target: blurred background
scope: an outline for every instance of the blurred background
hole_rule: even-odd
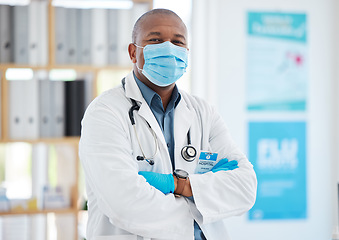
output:
[[[140,15],[153,8],[167,8],[176,12],[187,25],[189,38],[189,67],[186,73],[177,83],[180,88],[207,100],[218,110],[225,121],[235,141],[246,154],[253,165],[258,179],[257,201],[254,206],[246,215],[226,219],[232,239],[276,240],[324,240],[339,239],[338,226],[339,134],[339,83],[339,0],[331,0],[156,0],[0,0],[0,113],[0,240],[61,240],[85,239],[86,213],[86,195],[83,175],[77,154],[81,120],[84,110],[92,99],[104,91],[120,84],[121,80],[132,68],[126,48],[130,42],[133,24]]]

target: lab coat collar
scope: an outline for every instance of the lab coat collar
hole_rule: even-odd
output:
[[[130,98],[135,100],[140,103],[141,103],[144,101],[145,101],[142,95],[140,90],[137,85],[137,83],[136,83],[133,75],[133,71],[132,71],[126,76],[125,81],[125,93],[127,98]]]

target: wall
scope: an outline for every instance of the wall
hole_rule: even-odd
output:
[[[336,79],[338,79],[338,43],[338,34],[334,35],[335,25],[338,21],[338,0],[251,0],[215,0],[207,1],[195,0],[193,4],[193,44],[192,51],[193,59],[198,59],[203,41],[207,50],[215,53],[204,53],[205,63],[201,60],[192,61],[192,82],[197,81],[196,86],[191,88],[193,93],[208,99],[215,103],[226,121],[235,140],[246,153],[247,149],[247,124],[250,119],[257,118],[257,116],[247,113],[245,104],[246,96],[245,88],[246,54],[246,14],[248,10],[295,12],[307,13],[308,25],[309,85],[307,102],[308,108],[306,112],[287,115],[283,113],[276,113],[273,119],[307,119],[307,195],[308,215],[307,219],[295,221],[286,220],[282,221],[259,221],[251,222],[247,220],[247,215],[228,219],[230,235],[235,239],[274,240],[324,240],[331,239],[332,228],[337,221],[335,191],[335,185],[338,179],[338,132],[338,92],[339,88]],[[215,10],[212,23],[207,12],[212,8]],[[218,30],[212,35],[206,34],[211,31],[210,26]],[[210,74],[218,80],[205,79]],[[265,114],[258,117],[266,119]],[[199,25],[199,21],[207,26]],[[197,15],[200,10],[200,20]],[[201,9],[205,7],[205,14]],[[206,2],[211,6],[206,7]],[[210,72],[216,69],[216,73]],[[209,89],[207,95],[205,89]],[[207,66],[212,66],[211,70]],[[207,35],[207,39],[203,36]]]

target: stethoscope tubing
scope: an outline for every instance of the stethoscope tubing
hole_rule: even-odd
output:
[[[146,122],[150,129],[154,139],[155,143],[155,150],[154,154],[150,157],[146,157],[146,156],[141,145],[141,143],[138,136],[135,124],[134,113],[134,111],[139,111],[140,107],[136,101],[134,99],[130,98],[132,105],[128,112],[129,117],[132,127],[133,125],[134,130],[140,150],[141,150],[142,156],[137,156],[136,160],[140,161],[144,160],[150,164],[150,165],[154,165],[154,158],[156,155],[158,151],[159,146],[158,141],[156,134],[150,125],[146,120]],[[190,162],[194,161],[197,153],[196,149],[191,145],[191,143],[190,128],[187,133],[187,145],[182,148],[181,153],[182,157],[185,161]],[[124,80],[123,78],[122,83],[124,89],[125,91],[125,78]]]

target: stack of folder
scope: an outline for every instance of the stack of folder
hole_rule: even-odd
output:
[[[47,28],[48,23],[47,14],[47,3],[44,1],[32,1],[30,5],[26,6],[16,6],[0,5],[0,63],[14,63],[19,64],[42,65],[46,65],[48,60],[48,47],[47,35],[48,37]]]
[[[148,10],[148,4],[142,3],[135,3],[132,9],[76,9],[57,7],[55,9],[56,24],[55,27],[55,42],[56,64],[86,64],[98,66],[113,65],[130,66],[131,64],[128,53],[128,44],[133,41],[131,38],[133,25],[139,16]]]
[[[87,81],[92,82],[86,79],[79,79],[71,81],[67,81],[49,80],[47,76],[47,72],[41,71],[34,72],[34,78],[29,80],[8,80],[9,100],[9,139],[24,139],[53,138],[68,136],[80,136],[81,122],[85,109],[93,97],[88,95],[88,87],[92,88]]]

